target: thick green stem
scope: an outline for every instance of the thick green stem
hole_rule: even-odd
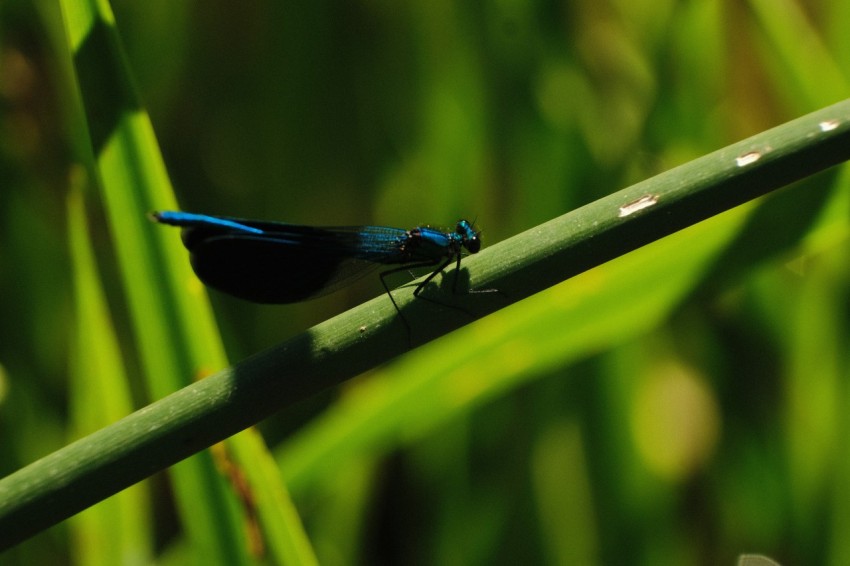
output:
[[[257,422],[271,414],[389,360],[408,349],[408,339],[389,300],[382,296],[329,320],[280,345],[177,392],[0,480],[0,549],[7,548],[49,526]],[[470,321],[469,313],[482,316],[657,239],[850,158],[850,101],[844,101],[730,146],[587,205],[464,259],[462,274],[476,289],[495,289],[499,291],[449,298],[464,310],[437,307],[433,302],[412,299],[413,284],[393,293],[411,324],[416,343],[428,341]]]

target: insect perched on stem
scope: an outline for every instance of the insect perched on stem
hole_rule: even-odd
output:
[[[190,253],[191,264],[199,279],[209,286],[231,295],[257,303],[292,303],[326,295],[346,285],[378,266],[392,266],[380,274],[380,280],[410,334],[410,327],[394,299],[386,281],[386,276],[400,271],[423,267],[434,267],[433,271],[414,289],[414,297],[438,274],[455,261],[458,270],[463,252],[478,253],[481,245],[480,234],[468,220],[460,220],[453,231],[442,231],[422,225],[409,230],[379,226],[317,227],[170,211],[151,213],[152,219],[160,223],[181,227],[183,243]],[[453,288],[456,292],[457,276]]]

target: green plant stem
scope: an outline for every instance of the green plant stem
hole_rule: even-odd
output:
[[[5,549],[134,483],[256,423],[271,414],[389,360],[409,349],[408,338],[390,302],[382,296],[331,319],[277,346],[177,392],[0,480],[0,549]],[[413,329],[415,342],[425,342],[470,322],[470,314],[480,317],[551,286],[574,275],[711,216],[837,164],[850,158],[850,101],[844,101],[735,144],[599,200],[489,248],[465,260],[461,274],[479,288],[499,291],[451,298],[463,311],[412,298],[413,284],[393,292]],[[444,279],[450,286],[454,272]]]

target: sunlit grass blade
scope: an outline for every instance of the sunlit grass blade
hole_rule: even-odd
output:
[[[850,86],[850,78],[845,75],[824,40],[813,26],[800,3],[794,0],[750,0],[749,4],[763,29],[771,55],[778,54],[779,58],[765,57],[765,62],[779,62],[781,68],[772,67],[775,89],[798,112],[832,103],[846,96]]]
[[[74,290],[76,309],[75,347],[71,349],[72,357],[71,414],[75,439],[91,433],[131,413],[133,405],[117,339],[97,272],[84,210],[81,187],[74,186],[68,201],[69,223],[69,243],[74,266]],[[145,482],[131,487],[74,517],[71,524],[72,543],[77,558],[84,564],[123,564],[150,560],[153,552],[153,538],[149,497],[149,491]],[[83,174],[80,168],[75,184],[81,185]]]
[[[164,244],[148,233],[144,213],[155,202],[174,202],[169,183],[157,151],[150,120],[140,109],[126,71],[111,13],[106,3],[82,2],[62,2],[63,14],[83,100],[87,110],[88,126],[98,177],[117,249],[142,356],[151,392],[156,398],[187,383],[200,368],[193,367],[185,356],[190,350],[186,335],[174,331],[180,327],[175,309],[163,308],[163,299],[173,295],[174,281],[157,257],[165,257]],[[238,542],[241,533],[236,505],[225,481],[218,475],[208,454],[203,454],[182,463],[171,471],[176,499],[189,537],[200,556],[210,561],[243,562],[245,554]],[[220,352],[212,351],[205,361],[210,364],[224,363]],[[200,312],[198,333],[208,328]]]
[[[239,436],[239,442],[221,443],[233,454],[235,462],[242,463],[239,472],[244,474],[256,512],[257,527],[261,529],[260,536],[261,543],[267,547],[267,553],[275,557],[280,564],[302,564],[308,566],[318,564],[312,547],[302,527],[300,518],[290,497],[288,487],[283,483],[277,464],[269,452],[261,435],[255,429],[248,429]]]
[[[125,288],[150,391],[154,398],[163,397],[212,371],[228,365],[207,298],[184,258],[175,234],[160,230],[146,219],[149,210],[177,207],[149,118],[138,100],[107,2],[86,2],[62,2],[62,6],[87,120],[97,172],[125,284]],[[237,470],[226,477],[218,472],[210,454],[202,454],[177,466],[171,471],[184,528],[200,555],[212,563],[241,563],[249,560],[253,549],[258,557],[264,548],[276,554],[283,547],[275,541],[261,543],[263,536],[280,536],[282,532],[301,542],[301,552],[291,551],[277,559],[298,564],[302,555],[309,564],[312,555],[296,514],[287,506],[278,505],[286,500],[284,488],[262,461],[270,460],[260,439],[254,436],[230,439],[237,457],[228,466]],[[251,519],[246,497],[262,508],[260,521],[269,523],[250,531],[245,527]],[[233,485],[241,469],[246,469],[247,485]]]

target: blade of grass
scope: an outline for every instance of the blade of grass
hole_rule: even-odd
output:
[[[750,5],[763,31],[770,49],[770,56],[764,58],[769,68],[781,65],[782,69],[774,69],[774,82],[777,92],[782,93],[787,101],[795,107],[813,108],[835,101],[846,95],[850,84],[832,54],[838,51],[828,49],[798,2],[791,0],[750,0]],[[771,65],[775,59],[779,65]]]
[[[184,336],[174,332],[178,325],[172,308],[162,309],[161,296],[167,296],[167,276],[158,268],[156,243],[141,230],[143,219],[138,218],[143,199],[172,202],[168,180],[156,153],[139,151],[152,145],[153,133],[146,115],[139,112],[139,104],[127,74],[111,12],[107,3],[62,1],[61,5],[78,81],[84,104],[97,172],[106,208],[114,233],[135,325],[139,330],[141,355],[147,370],[149,389],[157,397],[186,384],[194,371],[184,356],[191,349]],[[240,532],[234,504],[224,482],[216,472],[210,457],[206,454],[185,461],[170,471],[176,498],[189,539],[206,560],[242,563],[246,560],[239,544],[233,544]],[[213,364],[219,360],[207,357]],[[133,284],[145,280],[145,285]]]
[[[155,208],[175,208],[175,200],[148,115],[139,104],[108,2],[61,2],[86,115],[95,163],[125,283],[125,287],[151,394],[158,399],[189,383],[193,378],[228,364],[207,298],[173,239],[174,235],[152,229],[145,214]],[[236,454],[235,459],[216,462],[206,453],[171,470],[183,526],[207,563],[247,563],[267,546],[279,562],[312,564],[315,560],[301,526],[261,437],[250,434],[230,439],[232,450],[219,450],[217,454]],[[251,515],[255,506],[260,509],[259,520],[265,527],[252,530],[248,536],[253,551],[246,546],[245,525],[257,518]],[[277,537],[265,545],[263,536]],[[217,471],[216,465],[227,471],[226,477]]]
[[[76,347],[72,349],[71,415],[74,422],[74,437],[78,438],[91,433],[131,413],[133,409],[132,399],[121,358],[120,351],[96,268],[80,187],[73,187],[68,202],[68,235],[74,267],[74,289],[77,325],[75,331]],[[149,561],[154,553],[147,486],[140,483],[74,517],[71,527],[75,555],[84,564],[114,564]]]
[[[379,297],[224,371],[181,390],[128,417],[17,472],[0,481],[0,548],[6,547],[135,482],[257,422],[272,413],[379,364],[406,350],[408,346],[395,312],[385,297]],[[844,101],[730,146],[597,201],[491,247],[466,261],[464,273],[481,288],[495,288],[500,292],[466,297],[465,306],[481,316],[697,222],[850,158],[850,101]],[[437,309],[429,301],[413,300],[411,286],[394,293],[420,338],[431,339],[470,321],[454,309]],[[640,315],[641,288],[626,305]]]

